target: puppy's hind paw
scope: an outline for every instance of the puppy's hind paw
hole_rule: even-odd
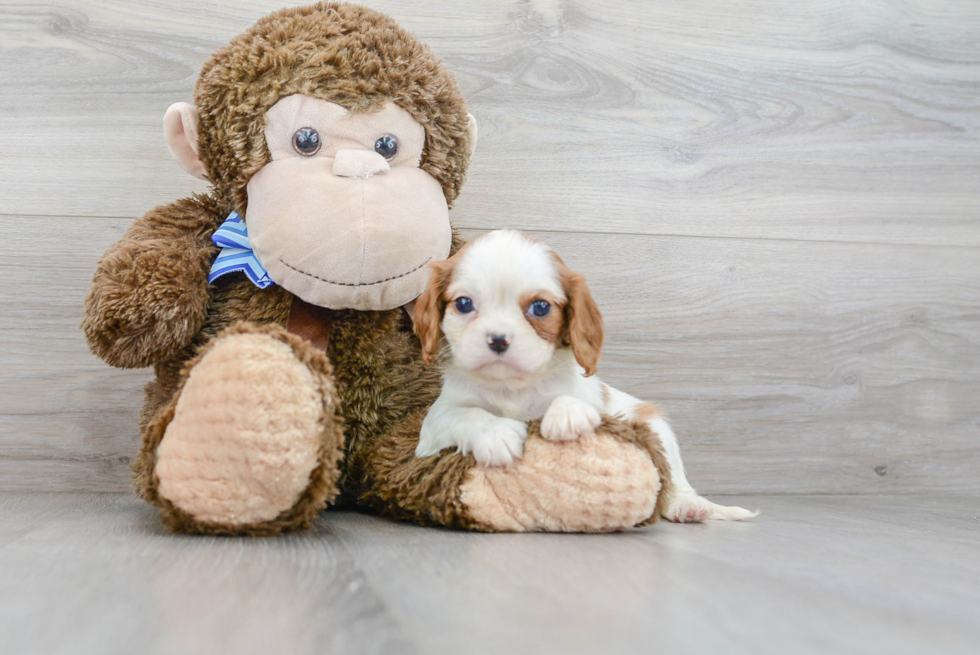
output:
[[[712,510],[712,503],[706,499],[695,494],[674,497],[668,504],[666,510],[663,514],[663,517],[670,521],[682,523],[693,522],[702,522],[710,517]]]

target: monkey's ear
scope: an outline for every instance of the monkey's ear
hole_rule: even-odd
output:
[[[202,180],[208,180],[206,170],[199,157],[198,150],[198,111],[196,107],[190,104],[181,102],[171,105],[167,110],[164,117],[164,131],[169,150],[184,170]]]
[[[477,122],[475,118],[472,114],[468,114],[468,120],[467,131],[469,135],[469,156],[472,156],[477,144],[478,131]]]

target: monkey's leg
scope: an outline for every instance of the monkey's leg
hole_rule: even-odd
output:
[[[343,454],[343,430],[335,411],[337,404],[330,364],[325,355],[305,341],[277,327],[262,328],[240,323],[217,336],[185,369],[175,397],[160,409],[143,433],[143,445],[134,467],[138,489],[145,499],[160,507],[166,527],[179,532],[239,534],[269,534],[309,527],[312,518],[337,494],[338,467]]]
[[[414,452],[423,416],[422,412],[411,415],[357,456],[363,464],[365,486],[360,501],[390,517],[433,525],[485,531],[609,532],[657,521],[670,485],[669,469],[661,448],[644,425],[606,418],[593,434],[573,441],[553,442],[540,437],[538,421],[531,423],[523,457],[508,467],[485,467],[476,464],[472,456],[462,456],[448,449],[432,457],[416,458]]]

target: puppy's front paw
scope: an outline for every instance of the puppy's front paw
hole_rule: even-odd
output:
[[[471,438],[471,451],[478,463],[489,466],[505,466],[511,464],[515,458],[521,457],[523,453],[524,442],[527,436],[527,428],[524,423],[509,419],[499,419],[485,427]]]
[[[581,436],[594,433],[595,428],[601,423],[601,415],[596,407],[582,400],[569,396],[559,396],[552,403],[542,419],[540,431],[544,438],[554,441],[564,441],[577,439]]]

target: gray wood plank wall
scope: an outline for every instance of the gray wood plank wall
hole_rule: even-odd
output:
[[[692,482],[704,493],[980,493],[980,4],[972,0],[750,2],[565,0],[370,0],[430,43],[455,72],[481,126],[478,152],[453,219],[470,236],[494,227],[520,227],[545,239],[588,278],[608,320],[608,345],[600,373],[608,382],[664,405],[674,420]],[[0,488],[28,490],[126,490],[129,461],[137,447],[136,421],[146,371],[113,371],[88,353],[77,324],[95,261],[142,211],[205,188],[169,160],[160,121],[169,103],[189,99],[198,70],[210,52],[282,2],[246,1],[51,0],[0,5]]]

